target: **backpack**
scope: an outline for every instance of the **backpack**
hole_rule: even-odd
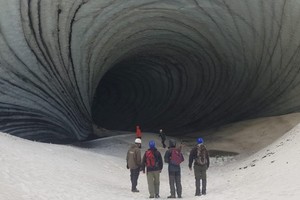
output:
[[[197,157],[196,155],[195,162],[199,165],[203,165],[207,164],[207,156],[205,147],[200,147],[202,146],[198,147],[197,148]]]
[[[151,150],[147,150],[145,154],[146,158],[146,166],[149,167],[155,167],[156,161],[154,154],[155,153]]]
[[[174,149],[171,150],[171,154],[170,163],[174,165],[180,165],[180,163],[184,161],[184,159],[179,149],[174,148]]]

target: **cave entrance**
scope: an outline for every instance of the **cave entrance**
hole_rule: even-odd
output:
[[[134,131],[137,124],[140,125],[143,131],[157,131],[160,127],[163,120],[160,118],[163,114],[168,106],[167,104],[166,92],[171,91],[170,87],[173,86],[169,79],[171,71],[167,67],[163,67],[171,61],[166,61],[166,57],[142,54],[137,56],[131,57],[120,62],[110,69],[101,80],[97,88],[94,98],[92,108],[92,116],[95,124],[99,127],[111,130],[115,130]]]

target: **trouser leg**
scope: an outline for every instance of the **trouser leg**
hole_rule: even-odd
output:
[[[150,196],[154,197],[154,173],[152,172],[148,172],[147,175],[148,189]]]
[[[176,172],[175,179],[177,194],[179,198],[182,194],[182,190],[181,179],[181,175],[180,171],[178,172]]]
[[[207,182],[206,178],[204,179],[202,179],[202,194],[206,194],[206,186]]]
[[[169,180],[170,190],[171,196],[175,196],[175,173],[173,172],[169,172]]]
[[[195,195],[200,195],[201,194],[200,189],[200,178],[195,178],[195,182],[196,190]]]
[[[157,170],[155,173],[154,171],[154,193],[159,195],[159,194],[160,190],[159,192],[160,182],[160,174]]]
[[[131,174],[131,180],[132,186],[132,190],[136,189],[138,177],[139,177],[139,168],[135,169],[132,169],[130,170]]]
[[[201,195],[201,189],[200,191],[201,183],[201,167],[197,165],[194,165],[194,169],[195,181],[196,190],[195,195]]]
[[[202,180],[202,194],[206,194],[206,189],[207,181],[206,168],[203,168],[202,172],[201,170]]]
[[[165,141],[166,140],[162,140],[163,148],[166,148]]]

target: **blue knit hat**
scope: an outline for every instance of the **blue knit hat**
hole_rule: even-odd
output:
[[[150,149],[154,149],[155,147],[155,141],[151,140],[149,142],[149,147]]]
[[[204,142],[202,138],[198,138],[197,140],[197,144],[202,144]]]

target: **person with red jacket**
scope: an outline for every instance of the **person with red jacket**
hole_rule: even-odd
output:
[[[140,138],[141,140],[142,136],[142,133],[140,128],[137,124],[136,129],[136,138]]]

